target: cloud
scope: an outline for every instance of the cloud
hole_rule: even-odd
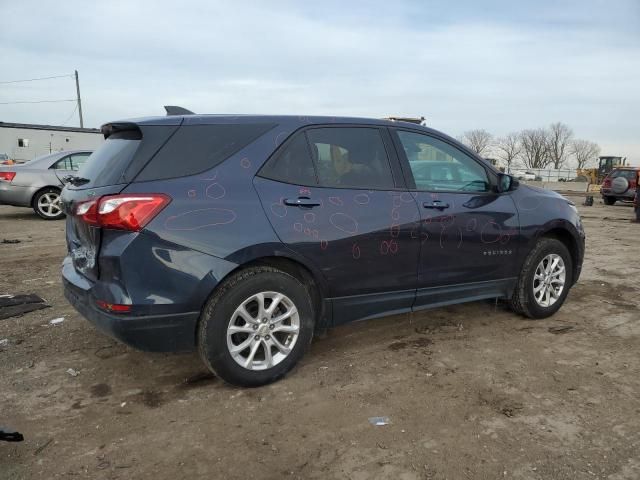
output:
[[[539,2],[526,8],[518,2],[379,2],[98,2],[12,2],[0,6],[0,17],[7,19],[0,34],[0,55],[6,66],[2,79],[37,77],[80,70],[86,124],[94,126],[113,119],[163,113],[162,104],[180,104],[202,113],[288,113],[369,116],[424,115],[432,126],[454,135],[471,128],[484,128],[496,134],[561,121],[570,124],[578,135],[624,151],[610,151],[640,160],[639,122],[640,93],[635,85],[640,72],[640,40],[640,4],[632,0],[611,5],[600,1]],[[0,101],[70,98],[75,94],[72,78],[1,86]],[[73,111],[73,103],[0,106],[0,120],[59,124]]]

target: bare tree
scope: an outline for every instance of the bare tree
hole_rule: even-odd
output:
[[[590,161],[596,159],[600,153],[600,148],[597,143],[586,140],[577,139],[572,142],[569,149],[572,156],[574,156],[577,162],[577,169],[584,169]]]
[[[548,155],[551,163],[555,169],[559,169],[563,167],[568,156],[572,138],[573,136],[573,130],[568,126],[560,122],[556,122],[551,125],[548,131],[548,136],[547,140],[548,144]]]
[[[481,129],[477,129],[464,132],[460,139],[463,143],[480,156],[484,156],[488,154],[493,141],[493,138],[491,134],[485,130]]]
[[[548,153],[548,133],[546,129],[540,128],[536,129],[528,129],[520,132],[520,140],[522,148],[522,158],[523,162],[527,168],[541,169],[547,167],[551,162]]]
[[[520,134],[516,132],[512,132],[503,137],[500,138],[496,141],[495,146],[498,157],[506,163],[507,168],[507,172],[511,172],[511,166],[514,160],[519,156],[522,151],[522,145],[520,139]]]

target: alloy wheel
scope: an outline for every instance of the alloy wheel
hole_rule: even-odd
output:
[[[252,295],[240,304],[232,315],[227,328],[227,347],[233,359],[240,365],[249,370],[263,370],[271,368],[284,360],[291,352],[299,336],[300,328],[300,315],[294,303],[284,294],[271,291],[266,291]]]
[[[548,254],[539,263],[534,274],[533,281],[533,287],[534,297],[539,306],[546,308],[551,306],[556,303],[560,297],[564,289],[566,276],[565,264],[561,256],[556,254]]]
[[[44,216],[49,217],[55,217],[60,215],[62,211],[60,200],[60,195],[55,192],[49,192],[42,195],[38,198],[37,205],[38,209]]]

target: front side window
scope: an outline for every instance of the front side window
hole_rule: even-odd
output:
[[[485,169],[471,157],[460,150],[445,142],[430,136],[418,133],[405,131],[396,131],[406,155],[418,190],[434,191],[484,192],[489,190],[490,186]]]
[[[367,189],[390,189],[395,188],[389,161],[379,129],[374,128],[358,127],[336,127],[334,128],[314,128],[307,131],[307,136],[316,168],[319,184],[325,187]]]
[[[280,152],[270,159],[260,172],[260,176],[274,180],[286,183],[309,186],[317,184],[316,177],[313,164],[306,139],[304,133],[297,133],[284,147]]]

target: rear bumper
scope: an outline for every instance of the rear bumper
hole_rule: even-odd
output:
[[[136,349],[148,351],[163,352],[191,351],[195,349],[196,343],[196,328],[199,312],[190,312],[174,314],[152,315],[115,315],[99,309],[95,306],[95,299],[91,293],[91,283],[76,272],[70,262],[66,258],[62,271],[65,297],[76,310],[102,332]]]
[[[602,188],[601,193],[602,197],[615,197],[616,199],[623,200],[633,201],[635,194],[635,190],[629,189],[625,192],[621,194],[614,193],[611,189],[606,188]]]

